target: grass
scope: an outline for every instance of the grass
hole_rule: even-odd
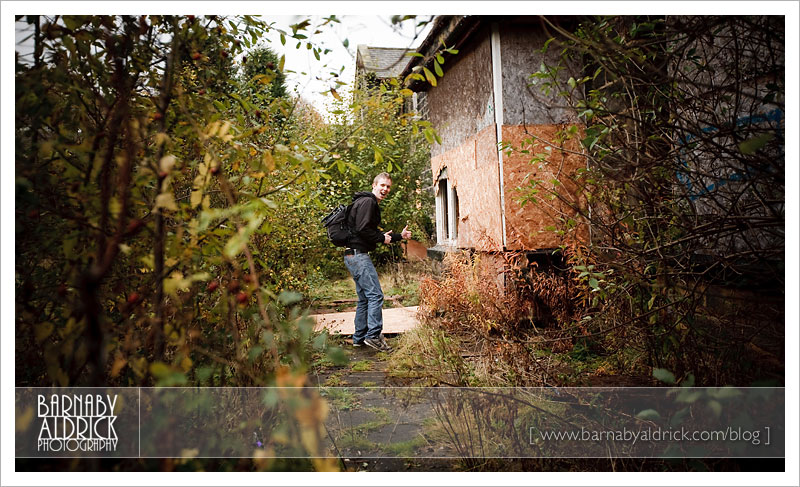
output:
[[[340,373],[335,373],[331,374],[325,382],[323,386],[332,387],[338,387],[346,384],[343,379],[343,373],[339,372]]]
[[[394,443],[385,446],[384,449],[387,453],[400,457],[410,457],[414,455],[415,451],[419,448],[427,445],[428,441],[421,435],[406,441]]]
[[[321,392],[334,407],[343,411],[354,409],[360,405],[360,400],[352,391],[346,388],[337,387],[333,387],[329,389],[325,389]]]
[[[351,364],[351,370],[354,372],[361,372],[371,370],[373,365],[371,360],[361,360]]]
[[[431,274],[432,263],[420,262],[410,263],[400,263],[386,264],[378,269],[379,280],[385,296],[395,296],[397,300],[386,300],[385,307],[400,306],[416,306],[419,302],[419,284],[422,278]],[[321,279],[309,290],[308,300],[311,307],[318,308],[328,308],[340,311],[345,308],[355,306],[355,302],[342,303],[334,305],[335,301],[351,300],[356,298],[355,284],[349,275],[341,278],[325,280]]]

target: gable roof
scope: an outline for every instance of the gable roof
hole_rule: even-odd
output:
[[[406,54],[415,50],[408,48],[390,48],[369,46],[361,44],[357,48],[356,66],[358,71],[374,72],[377,78],[382,79],[396,77],[404,70],[410,59]]]

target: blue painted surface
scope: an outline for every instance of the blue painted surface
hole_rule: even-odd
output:
[[[694,193],[693,185],[686,173],[681,171],[677,171],[676,176],[679,181],[687,187],[690,201],[694,201],[702,196],[711,192],[729,183],[743,181],[750,177],[749,170],[745,173],[734,173],[726,178],[720,178]],[[784,113],[781,109],[776,109],[764,114],[760,114],[742,117],[736,120],[735,125],[738,127],[746,125],[756,124],[770,122],[779,122],[783,119]],[[684,146],[697,137],[693,134],[689,134],[680,138],[680,144]],[[700,132],[708,134],[719,131],[720,127],[708,126],[702,128]],[[688,164],[684,155],[680,160],[681,164],[688,169]],[[681,155],[683,156],[685,149],[681,148]]]

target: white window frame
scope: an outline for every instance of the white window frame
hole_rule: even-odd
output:
[[[456,199],[457,193],[450,180],[447,176],[447,170],[446,168],[441,171],[436,183],[436,221],[437,243],[444,246],[456,246],[458,236],[457,205]],[[446,183],[445,187],[447,208],[445,209],[444,195],[442,193],[441,183],[444,179]]]

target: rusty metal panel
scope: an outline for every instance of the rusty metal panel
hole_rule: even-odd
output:
[[[557,178],[562,184],[558,190],[580,208],[586,208],[586,200],[571,179],[577,169],[586,166],[586,160],[584,156],[551,148],[547,163],[540,169],[537,164],[531,164],[531,158],[534,152],[545,152],[545,144],[541,143],[537,149],[532,150],[530,155],[514,151],[511,156],[504,155],[504,177],[507,250],[530,250],[556,248],[565,242],[551,230],[545,230],[547,226],[561,227],[561,215],[575,216],[575,212],[567,205],[559,201],[540,197],[537,203],[528,203],[523,206],[520,202],[522,194],[517,188],[528,186],[533,179],[542,183],[542,190],[539,194],[544,196],[545,190],[553,188],[552,180]],[[565,127],[561,125],[529,125],[527,126],[503,126],[503,140],[517,147],[526,139],[540,138],[546,141],[556,140],[556,132]],[[588,227],[581,219],[577,218],[579,225],[577,234],[580,240],[588,241]],[[578,139],[565,141],[564,150],[580,152]]]
[[[537,86],[528,86],[532,82],[530,75],[539,70],[542,63],[556,65],[559,60],[559,49],[550,49],[543,54],[540,50],[550,35],[542,29],[540,24],[531,25],[506,23],[500,27],[500,36],[502,71],[503,103],[503,123],[508,125],[541,124],[554,124],[574,122],[576,117],[574,110],[569,109],[555,91],[546,96]],[[576,65],[562,72],[565,82],[571,73],[580,73],[580,66]]]
[[[457,246],[461,248],[471,248],[484,251],[494,251],[502,249],[502,230],[499,188],[499,167],[496,146],[496,133],[494,125],[490,125],[475,135],[464,140],[460,145],[432,158],[431,164],[434,184],[443,168],[447,168],[447,175],[458,194],[458,233]]]
[[[494,103],[492,85],[491,56],[488,32],[480,31],[475,36],[476,40],[473,48],[463,50],[456,56],[450,59],[447,63],[454,63],[437,83],[437,87],[431,87],[428,93],[428,103],[430,120],[442,139],[442,145],[433,144],[432,156],[437,156],[454,149],[488,126],[494,123]]]

